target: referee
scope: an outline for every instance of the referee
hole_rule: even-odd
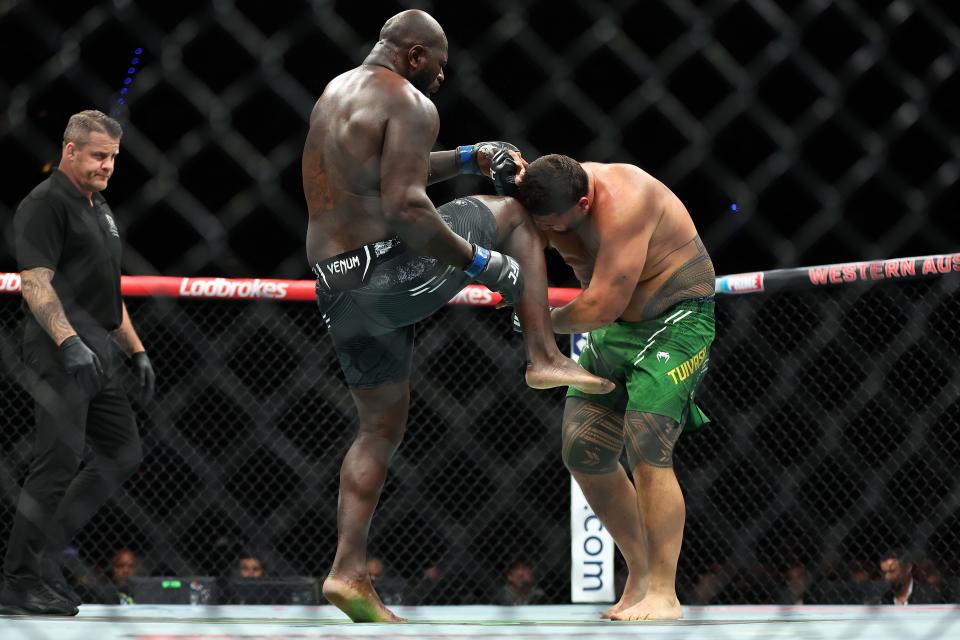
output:
[[[25,310],[22,356],[31,374],[27,378],[35,403],[36,429],[32,460],[19,500],[4,560],[4,586],[0,596],[0,613],[19,614],[76,615],[80,601],[64,579],[61,564],[63,547],[137,468],[142,460],[141,445],[131,405],[120,385],[117,368],[118,348],[130,357],[139,376],[142,403],[150,401],[156,376],[130,319],[120,293],[121,242],[112,213],[102,194],[113,172],[122,134],[121,124],[97,110],[73,114],[65,128],[60,165],[20,203],[14,218],[14,239]],[[80,469],[86,443],[95,455]]]

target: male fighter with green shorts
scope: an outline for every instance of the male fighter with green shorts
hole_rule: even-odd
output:
[[[520,169],[517,179],[520,200],[548,240],[573,269],[584,290],[574,301],[551,312],[556,333],[590,332],[579,362],[586,370],[615,382],[616,389],[608,395],[593,395],[569,388],[563,420],[563,459],[590,504],[621,549],[630,572],[622,598],[604,615],[617,620],[676,619],[683,614],[674,588],[685,515],[684,500],[673,469],[672,450],[682,430],[699,428],[708,420],[693,401],[697,387],[706,371],[714,332],[714,266],[685,207],[666,186],[637,167],[624,164],[580,163],[563,155],[547,155]],[[624,446],[633,479],[632,484],[619,462]]]

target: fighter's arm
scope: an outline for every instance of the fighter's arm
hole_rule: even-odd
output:
[[[67,338],[77,334],[66,316],[62,303],[52,285],[54,273],[52,269],[44,267],[39,267],[21,271],[21,290],[22,296],[39,325],[46,331],[57,345],[62,344]]]
[[[457,152],[453,150],[439,151],[430,153],[428,184],[430,185],[453,178],[461,173],[460,163],[457,160]]]
[[[387,123],[381,157],[381,198],[385,219],[401,239],[417,252],[433,257],[461,269],[471,263],[473,252],[471,244],[453,232],[444,222],[427,196],[426,188],[430,167],[430,150],[436,139],[439,129],[439,119],[435,106],[422,96],[408,94],[401,97],[402,103],[396,108]]]
[[[595,263],[588,285],[579,296],[565,306],[554,309],[552,315],[555,333],[586,332],[613,322],[622,315],[634,294],[646,261],[650,240],[658,219],[651,201],[633,203],[640,215],[618,216],[604,227],[598,229],[600,241]]]
[[[509,143],[501,141],[492,141],[488,142],[479,142],[472,145],[460,146],[454,150],[430,152],[429,185],[449,179],[461,174],[480,175],[491,177],[491,163],[497,152],[504,148],[517,152],[517,159],[521,158],[515,146]]]

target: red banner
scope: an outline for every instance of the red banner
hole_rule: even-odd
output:
[[[221,299],[250,299],[308,301],[315,301],[315,281],[250,278],[139,276],[122,276],[121,289],[124,296],[139,297],[163,297]],[[501,301],[501,295],[480,285],[469,285],[451,300],[449,304],[461,304],[475,306],[494,306]],[[571,301],[580,293],[580,289],[550,288],[548,292],[549,305],[561,306]],[[1,273],[0,278],[0,293],[20,293],[20,277],[18,273]]]
[[[888,279],[911,279],[919,277],[941,275],[960,272],[960,253],[910,258],[899,258],[880,261],[849,263],[811,267],[807,268],[810,283],[816,286],[876,281]]]
[[[716,279],[717,294],[770,293],[778,291],[807,289],[848,284],[871,283],[887,280],[911,280],[960,273],[960,254],[937,255],[806,267],[721,276]],[[315,281],[249,278],[141,276],[122,276],[122,295],[137,297],[165,297],[219,299],[250,299],[311,301],[315,299]],[[501,296],[480,285],[469,285],[448,303],[475,306],[496,306],[501,300]],[[579,295],[581,289],[565,288],[548,288],[548,303],[555,307],[567,304]],[[0,273],[0,293],[20,293],[20,277],[18,273]]]

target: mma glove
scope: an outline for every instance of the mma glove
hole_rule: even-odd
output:
[[[83,391],[91,397],[98,393],[102,385],[103,368],[98,357],[82,340],[78,335],[72,335],[63,341],[59,347],[66,372],[75,379]]]
[[[499,141],[487,141],[465,146],[457,146],[456,151],[457,163],[461,174],[482,175],[486,175],[482,170],[479,156],[482,155],[491,160],[499,152],[505,149],[520,152],[517,147],[507,142]]]
[[[153,368],[145,351],[141,351],[133,354],[131,358],[133,365],[137,372],[140,390],[140,401],[143,406],[149,403],[153,396],[154,392],[156,376]]]
[[[518,193],[518,189],[516,181],[519,170],[518,164],[510,154],[508,150],[504,148],[498,151],[491,160],[490,169],[490,176],[493,181],[495,190],[498,195],[504,196],[517,197]]]
[[[490,290],[499,292],[508,305],[515,305],[523,291],[523,279],[519,264],[511,256],[473,244],[473,259],[464,272],[476,281],[486,286]]]

